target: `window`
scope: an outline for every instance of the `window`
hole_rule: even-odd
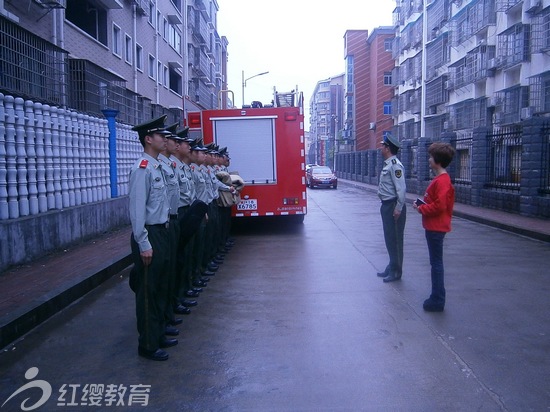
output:
[[[182,76],[173,68],[169,68],[169,89],[173,91],[179,95],[182,95]]]
[[[392,73],[390,72],[384,72],[384,85],[392,85]]]
[[[149,3],[149,10],[148,17],[148,21],[151,26],[155,26],[154,25],[155,7],[153,2],[151,0]]]
[[[149,55],[148,66],[148,76],[153,79],[155,79],[155,65],[156,67],[155,61],[155,57],[151,55]]]
[[[160,61],[157,63],[157,67],[158,79],[157,79],[159,84],[163,84],[163,81],[162,76],[164,72],[163,71],[163,66],[161,62]]]
[[[383,114],[387,115],[391,115],[392,113],[392,106],[391,102],[384,102],[383,105]]]
[[[164,66],[163,69],[163,86],[167,88],[168,88],[169,76],[169,70],[167,66]]]
[[[138,44],[136,44],[136,61],[135,63],[138,70],[143,72],[143,47]]]
[[[112,53],[118,56],[121,56],[121,51],[122,47],[121,42],[121,28],[113,24],[112,37]]]
[[[179,54],[181,54],[181,34],[177,31],[175,26],[170,24],[169,29],[169,36],[168,41],[171,47]]]
[[[125,34],[125,61],[130,64],[132,64],[132,48],[133,50],[132,43],[132,38],[127,34]]]
[[[176,9],[181,13],[182,4],[182,0],[171,0],[171,1]]]
[[[391,52],[392,51],[392,47],[393,39],[389,38],[388,38],[384,40],[384,50],[387,51]]]
[[[107,14],[107,10],[103,8],[99,5],[88,0],[67,0],[65,15],[66,20],[70,22],[86,33],[90,36],[104,45],[108,47],[108,35]]]
[[[162,19],[161,12],[157,10],[157,15],[156,24],[157,32],[160,33],[161,33],[161,27],[162,29],[161,23]]]
[[[163,37],[166,41],[168,39],[169,29],[169,23],[165,17],[163,20]]]

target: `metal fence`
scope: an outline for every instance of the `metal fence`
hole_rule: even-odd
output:
[[[12,94],[44,103],[62,106],[66,105],[67,82],[66,75],[66,62],[68,53],[28,31],[23,29],[16,24],[0,15],[0,91],[8,94]]]
[[[126,80],[88,60],[69,58],[68,53],[60,48],[24,29],[0,15],[0,92],[30,100],[98,117],[103,117],[102,109],[113,109],[118,111],[117,121],[132,125],[139,124],[148,119],[166,114],[168,123],[180,122],[183,117],[183,110],[179,108],[166,108],[160,105],[153,105],[151,100],[128,89]]]
[[[451,141],[456,150],[454,161],[455,173],[455,184],[467,185],[471,185],[472,159],[473,138],[471,134],[468,136],[459,137]]]
[[[489,147],[487,162],[487,174],[488,178],[487,187],[505,190],[520,190],[522,146],[522,132],[521,127],[513,127],[508,129],[504,129],[487,135],[487,140]]]

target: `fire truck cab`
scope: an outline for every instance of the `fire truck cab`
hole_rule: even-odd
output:
[[[273,101],[267,105],[257,102],[239,109],[206,110],[187,113],[187,121],[191,136],[201,135],[205,145],[213,142],[220,147],[226,147],[230,155],[230,173],[239,175],[245,183],[240,203],[232,207],[232,216],[236,218],[248,218],[262,216],[285,216],[302,223],[307,210],[307,202],[305,180],[305,160],[303,95],[295,90],[287,93],[278,93],[275,89]]]

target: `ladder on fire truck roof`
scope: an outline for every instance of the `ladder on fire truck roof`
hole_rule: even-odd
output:
[[[275,107],[302,107],[303,103],[303,96],[302,92],[298,92],[298,87],[290,92],[277,92],[274,87],[274,101]]]

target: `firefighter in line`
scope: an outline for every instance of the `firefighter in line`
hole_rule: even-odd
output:
[[[167,136],[167,140],[166,149],[160,153],[158,159],[161,163],[165,178],[170,205],[170,249],[169,253],[170,257],[170,269],[168,275],[168,285],[164,311],[165,313],[165,334],[171,336],[178,336],[179,330],[174,327],[182,323],[182,319],[175,317],[174,312],[180,314],[185,313],[174,309],[174,304],[177,297],[176,288],[177,272],[178,242],[180,231],[180,227],[178,219],[178,209],[180,197],[180,185],[176,168],[176,163],[171,158],[176,151],[178,147],[184,140],[175,134],[179,123],[174,123],[166,128],[171,134]],[[177,344],[177,339],[172,339],[173,344]]]
[[[229,237],[231,226],[231,207],[238,202],[237,195],[239,194],[233,191],[229,197],[226,193],[228,192],[222,192],[220,195],[220,202],[218,202],[220,207],[220,217],[221,221],[220,236],[220,242],[217,250],[221,253],[227,253],[233,244],[234,242]],[[226,147],[219,149],[219,155],[218,162],[219,170],[216,174],[218,179],[227,185],[233,185],[232,178],[229,172],[230,157]]]
[[[166,338],[164,311],[168,285],[170,237],[169,227],[170,203],[167,194],[167,185],[158,156],[166,148],[168,132],[164,124],[166,115],[135,126],[131,129],[137,132],[144,151],[131,168],[129,179],[129,213],[132,227],[131,246],[134,268],[131,274],[130,284],[135,292],[137,327],[139,335],[138,342],[138,355],[148,359],[159,361],[167,360],[169,356],[163,348],[174,345],[173,341]]]
[[[181,226],[186,224],[182,221],[190,211],[191,206],[197,199],[197,191],[190,166],[191,158],[191,144],[194,140],[188,137],[189,127],[184,128],[176,133],[182,140],[178,145],[175,153],[173,154],[172,159],[176,164],[180,186],[180,192],[178,208],[178,216]],[[193,299],[187,299],[191,297],[198,297],[201,289],[193,286],[191,277],[192,247],[192,240],[179,238],[178,241],[178,258],[176,295],[177,297],[174,303],[174,312],[181,314],[187,314],[191,312],[189,308],[197,305],[197,301]]]
[[[190,166],[193,180],[195,184],[197,201],[198,199],[208,205],[209,198],[208,194],[206,181],[200,168],[206,159],[206,150],[201,141],[198,139],[191,143]],[[193,251],[191,259],[191,277],[197,279],[206,278],[214,275],[218,267],[202,268],[202,258],[204,251],[204,242],[206,227],[209,217],[207,212],[192,240],[192,245]]]
[[[216,174],[219,169],[217,160],[219,155],[218,148],[213,142],[207,148],[206,174],[210,180],[211,200],[209,206],[209,210],[211,214],[211,221],[209,221],[210,231],[207,225],[207,231],[208,235],[206,241],[205,254],[204,259],[211,265],[218,265],[223,263],[224,259],[224,251],[220,251],[218,248],[221,238],[221,228],[220,212],[218,204],[218,200],[220,191],[235,193],[235,189],[233,186],[224,184],[217,178]]]

